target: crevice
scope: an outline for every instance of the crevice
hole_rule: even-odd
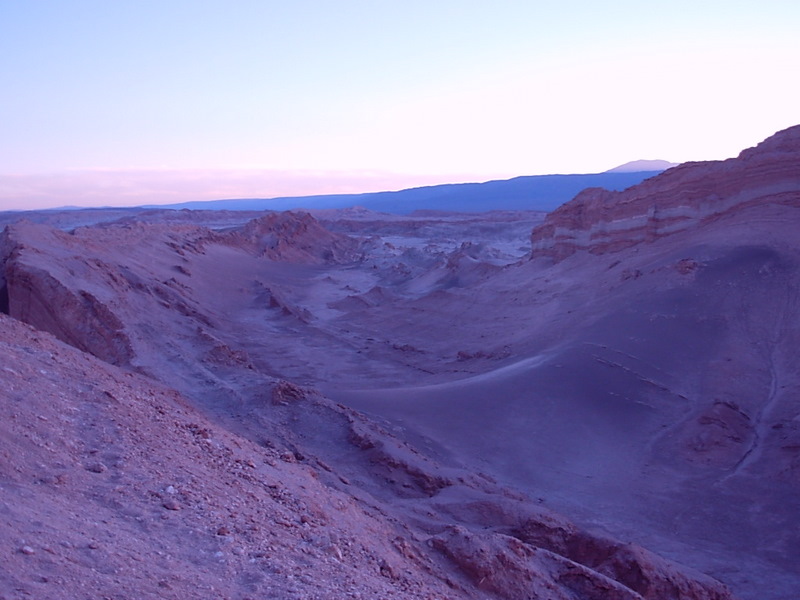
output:
[[[5,283],[0,281],[0,312],[9,316],[10,312],[9,298],[8,287]]]
[[[733,468],[731,472],[725,479],[734,475],[740,472],[757,458],[761,451],[762,431],[766,417],[770,412],[777,401],[779,395],[778,376],[774,357],[770,357],[769,371],[770,373],[770,385],[767,399],[760,408],[755,416],[753,426],[753,438],[748,448]]]

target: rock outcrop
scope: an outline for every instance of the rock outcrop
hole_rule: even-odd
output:
[[[245,248],[259,255],[275,260],[312,264],[339,263],[353,262],[359,258],[358,243],[353,239],[345,235],[334,233],[326,229],[308,212],[282,212],[269,214],[248,222],[244,227],[228,234],[223,238],[227,243]]]
[[[33,324],[38,328],[52,333],[64,341],[79,349],[94,355],[112,364],[127,364],[132,356],[131,344],[125,332],[125,326],[109,308],[88,290],[72,291],[45,270],[27,266],[13,261],[6,269],[5,276],[8,293],[8,314],[24,322]]]
[[[548,215],[544,223],[534,229],[531,236],[533,257],[549,257],[558,262],[582,249],[597,254],[613,252],[644,242],[648,242],[718,218],[727,213],[757,204],[770,203],[800,205],[800,125],[777,133],[755,147],[745,150],[736,158],[715,162],[685,163],[623,191],[610,191],[599,188],[587,189]]]
[[[176,264],[171,265],[175,273],[189,273],[180,264],[188,253],[201,253],[203,240],[211,234],[203,228],[141,224],[86,228],[67,233],[44,225],[22,222],[7,227],[0,238],[0,283],[3,312],[19,320],[51,333],[66,343],[114,365],[129,365],[136,354],[133,341],[136,336],[133,324],[145,322],[144,316],[155,314],[152,306],[159,306],[207,321],[195,307],[188,304],[177,280],[152,277],[150,268],[117,257],[130,255],[130,248],[140,245]]]
[[[582,534],[582,540],[574,542],[573,558],[501,533],[474,532],[460,526],[453,526],[433,539],[433,545],[459,567],[478,589],[511,600],[522,598],[542,598],[560,600],[612,598],[616,600],[725,600],[732,598],[726,586],[696,573],[691,574],[638,547]]]

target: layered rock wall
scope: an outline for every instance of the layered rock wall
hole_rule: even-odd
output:
[[[587,251],[598,254],[613,252],[677,232],[753,204],[774,203],[800,205],[800,125],[777,133],[754,148],[745,150],[736,158],[718,162],[686,163],[621,192],[592,188],[585,190],[550,214],[542,225],[534,229],[531,236],[533,257],[549,257],[558,262],[578,251]]]

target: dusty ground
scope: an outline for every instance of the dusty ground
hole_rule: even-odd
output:
[[[397,598],[727,598],[729,592],[699,571],[725,582],[742,598],[788,598],[800,588],[797,487],[800,462],[797,367],[800,203],[758,181],[763,196],[688,227],[605,252],[577,251],[560,261],[529,254],[531,229],[543,221],[542,213],[426,214],[399,217],[360,210],[255,215],[156,211],[92,218],[74,231],[48,214],[49,224],[17,223],[2,235],[0,297],[2,350],[1,540],[8,560],[0,567],[0,597]]]

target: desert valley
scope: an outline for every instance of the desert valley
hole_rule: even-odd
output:
[[[0,535],[0,599],[135,598],[305,599],[784,600],[800,592],[800,125],[777,133],[731,160],[680,164],[620,192],[591,187],[551,212],[524,210],[391,214],[358,207],[283,211],[127,209],[1,213],[0,260]]]

